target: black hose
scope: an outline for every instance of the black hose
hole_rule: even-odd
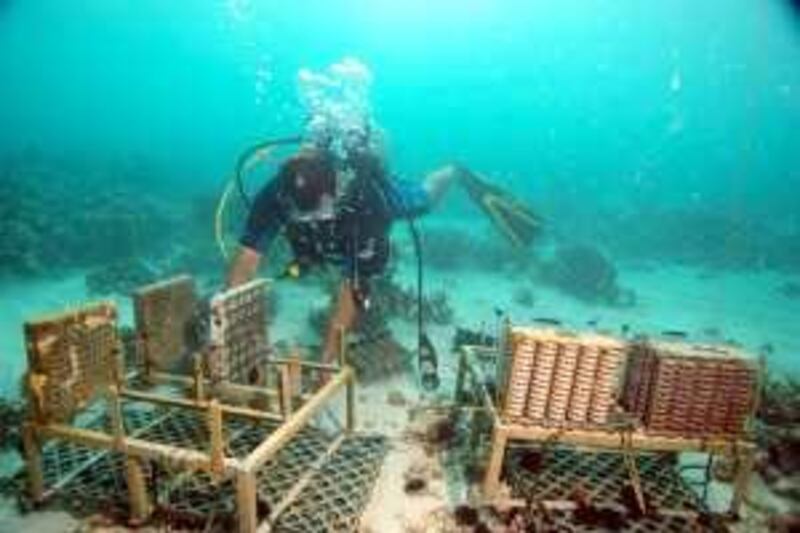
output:
[[[380,181],[383,190],[394,198],[394,200],[404,214],[406,219],[411,236],[417,261],[417,350],[419,355],[426,348],[425,322],[424,311],[424,286],[423,282],[424,264],[423,249],[419,231],[410,210],[403,197],[399,193],[384,176]],[[429,386],[434,389],[438,384],[438,377],[436,383]]]
[[[418,349],[422,343],[422,337],[424,330],[424,321],[423,312],[424,308],[423,291],[423,275],[424,269],[423,254],[423,250],[419,231],[414,221],[409,217],[407,221],[413,244],[417,261],[417,299],[418,315],[417,319],[418,335]]]

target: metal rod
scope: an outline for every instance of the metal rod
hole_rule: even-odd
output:
[[[223,394],[251,396],[266,396],[272,399],[278,398],[280,392],[269,388],[226,382],[215,385],[216,390]],[[188,386],[195,386],[195,380],[193,376],[183,376],[161,372],[155,372],[152,376],[153,383],[174,384]],[[210,381],[203,379],[204,385],[209,385]]]
[[[309,369],[331,371],[335,372],[341,370],[341,367],[337,364],[333,364],[311,361],[300,360],[299,364],[301,367]],[[266,362],[268,365],[281,366],[294,364],[293,359],[285,358],[273,358]]]
[[[125,451],[127,455],[174,464],[188,470],[210,471],[211,459],[207,453],[178,447],[166,444],[156,443],[127,436],[124,440]],[[92,448],[109,450],[114,448],[114,438],[107,434],[96,431],[76,428],[59,424],[51,424],[37,428],[37,433],[47,438],[62,439]],[[225,473],[233,473],[239,466],[239,461],[232,458],[226,458],[224,462]]]
[[[316,414],[331,397],[351,379],[352,372],[351,368],[344,368],[325,385],[305,404],[287,420],[272,434],[255,449],[243,462],[243,468],[252,473],[273,457],[282,446],[305,426],[308,421]]]
[[[200,401],[171,397],[127,389],[123,389],[120,393],[120,395],[129,399],[153,403],[189,408],[197,410],[203,410],[208,409],[210,402],[204,400]],[[281,416],[277,414],[244,407],[233,406],[225,404],[220,404],[219,407],[224,414],[239,416],[260,420],[271,420],[278,421],[283,420]]]

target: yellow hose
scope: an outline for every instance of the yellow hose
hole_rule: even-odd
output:
[[[223,224],[224,218],[224,214],[230,194],[233,190],[235,185],[235,179],[230,179],[224,189],[216,207],[214,226],[216,243],[224,260],[227,261],[229,258],[228,252],[224,240],[224,229]]]

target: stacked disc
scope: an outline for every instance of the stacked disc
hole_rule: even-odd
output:
[[[567,420],[567,411],[574,387],[577,364],[580,353],[581,347],[577,342],[568,342],[562,345],[558,360],[557,367],[554,374],[552,391],[547,413],[547,418],[551,420],[562,421]]]
[[[506,408],[505,412],[508,417],[517,418],[524,416],[526,403],[535,360],[536,344],[535,340],[525,336],[512,336],[512,360],[509,384],[506,399]]]
[[[594,380],[598,364],[599,354],[599,349],[597,346],[589,345],[583,347],[579,358],[575,375],[575,382],[574,389],[568,413],[569,420],[575,422],[582,422],[588,419]]]
[[[510,373],[507,383],[504,414],[511,419],[523,419],[528,422],[556,427],[597,425],[606,423],[615,403],[620,371],[626,355],[625,346],[613,339],[596,335],[580,336],[551,329],[534,329],[516,328],[511,332]]]
[[[528,405],[526,414],[529,419],[538,420],[544,419],[548,403],[552,394],[552,385],[554,370],[556,366],[556,360],[559,354],[559,344],[553,339],[544,339],[539,344],[534,373],[528,398]]]
[[[636,352],[650,351],[653,355],[651,385],[638,411],[642,414],[646,429],[652,433],[691,437],[738,435],[743,433],[754,409],[757,372],[755,364],[733,348],[673,342],[669,343],[648,341],[644,347],[636,347]],[[626,389],[637,387],[629,371]],[[635,393],[629,392],[625,397],[632,397]]]
[[[624,356],[624,351],[622,347],[609,347],[601,350],[599,356],[593,394],[589,410],[589,420],[595,424],[605,424],[608,420],[609,415],[613,408],[617,395],[618,377]]]
[[[640,422],[644,422],[648,412],[650,398],[654,384],[654,379],[657,363],[656,353],[648,345],[641,343],[634,343],[629,351],[624,390],[622,398],[622,405],[627,412],[632,415]]]

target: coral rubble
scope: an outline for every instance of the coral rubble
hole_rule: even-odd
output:
[[[419,310],[416,289],[399,285],[391,274],[376,278],[372,284],[372,304],[368,312],[382,315],[388,318],[398,318],[409,321],[417,321]],[[453,311],[448,300],[447,295],[443,290],[424,294],[421,302],[422,306],[422,313],[425,320],[438,325],[447,325],[453,321]]]
[[[513,302],[522,307],[529,308],[534,307],[535,303],[535,296],[532,289],[526,286],[518,286],[514,291],[512,297]]]
[[[153,282],[161,278],[158,270],[146,261],[136,258],[132,258],[128,260],[117,261],[93,268],[85,276],[85,281],[87,292],[90,296],[101,295],[119,294],[126,295],[132,293],[136,288]]]
[[[757,467],[763,479],[774,493],[795,502],[800,501],[800,383],[791,379],[784,380],[770,379],[767,383],[758,415],[757,434],[759,447],[763,451],[758,462]]]
[[[469,269],[495,271],[500,267],[522,268],[529,259],[527,253],[513,247],[502,239],[486,237],[476,237],[475,232],[461,226],[426,228],[423,237],[423,256],[426,266],[440,270],[456,270]]]
[[[137,163],[122,161],[110,164],[102,161],[89,162],[76,158],[55,158],[32,149],[0,158],[0,217],[4,225],[3,237],[0,241],[0,275],[28,275],[43,274],[55,269],[78,268],[98,265],[112,257],[121,259],[141,256],[161,250],[170,241],[180,209],[178,204],[161,197],[163,187],[155,188],[158,173]]]
[[[618,282],[618,274],[616,269],[603,253],[591,245],[577,245],[565,245],[557,247],[553,257],[542,264],[542,273],[544,280],[554,285],[565,292],[587,302],[611,305],[635,305],[635,296],[631,291],[621,288]]]
[[[788,299],[796,300],[800,300],[800,282],[796,281],[787,281],[778,287],[778,292],[783,296]]]

